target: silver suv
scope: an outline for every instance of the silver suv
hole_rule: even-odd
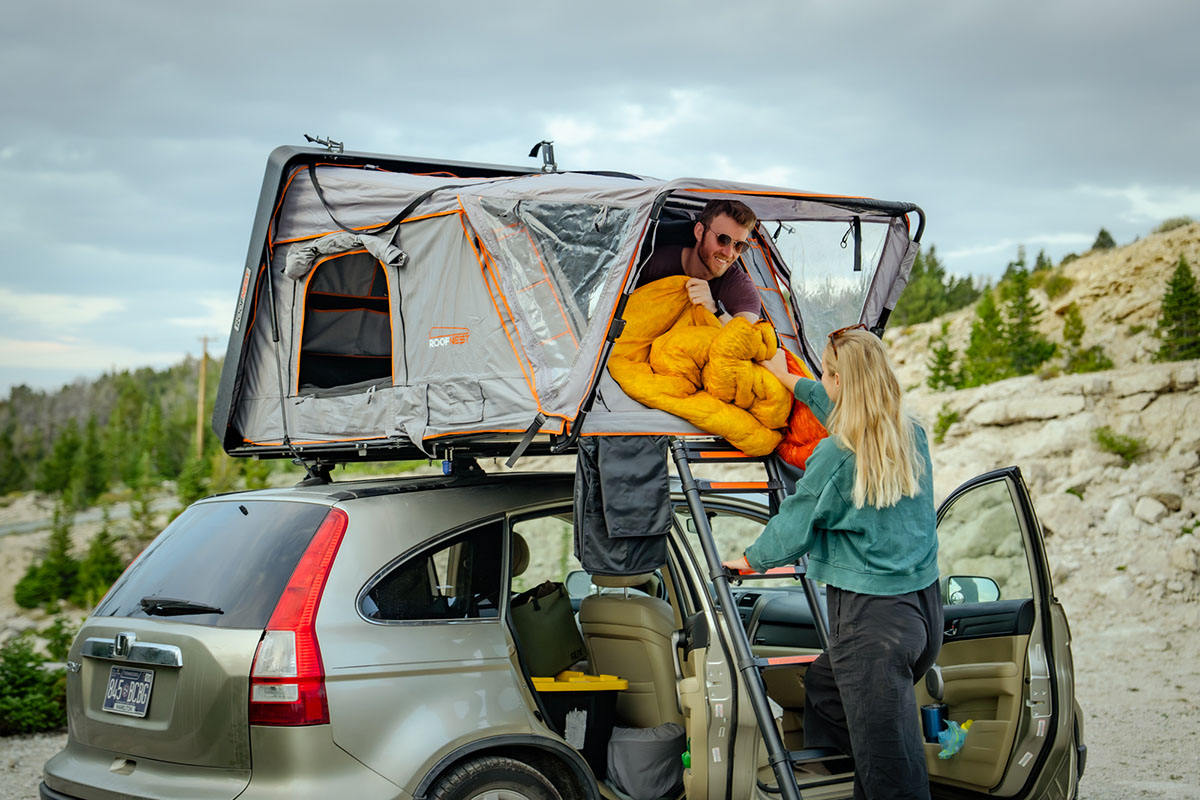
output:
[[[748,633],[787,747],[801,749],[804,656],[820,652],[813,616],[798,582],[749,580],[735,588],[736,614],[723,614],[707,579],[704,557],[681,497],[664,568],[627,581],[582,581],[572,554],[572,475],[486,474],[464,460],[450,475],[312,485],[211,497],[188,507],[129,568],[84,624],[68,658],[68,746],[46,764],[40,794],[45,800],[120,798],[614,798],[603,749],[611,726],[649,728],[674,721],[686,730],[685,753],[672,754],[681,777],[675,796],[688,798],[771,797],[775,777],[728,642],[734,624]],[[951,759],[938,759],[939,744],[925,745],[936,796],[1073,798],[1082,769],[1082,717],[1075,703],[1067,621],[1052,595],[1040,530],[1017,469],[983,475],[951,496],[939,512],[946,628],[940,666],[950,720],[974,720],[964,748]],[[568,582],[587,654],[577,671],[616,676],[622,686],[578,694],[591,713],[585,730],[568,731],[551,693],[537,690],[528,670],[540,645],[522,639],[512,621],[513,596],[546,580]],[[765,523],[767,509],[754,498],[727,497],[706,503],[721,551],[739,553]],[[840,759],[796,768],[803,797],[850,797],[852,763]],[[919,705],[935,702],[924,685],[915,688]]]

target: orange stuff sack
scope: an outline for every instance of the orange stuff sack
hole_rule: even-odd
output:
[[[625,310],[626,327],[614,346],[607,365],[611,375],[628,395],[640,403],[678,415],[704,431],[721,436],[752,457],[772,452],[783,438],[778,429],[786,426],[793,398],[769,372],[755,361],[772,356],[778,344],[769,322],[750,323],[738,317],[723,326],[713,314],[691,303],[686,291],[687,276],[671,276],[640,287],[631,294]]]
[[[793,466],[804,468],[808,458],[819,441],[828,435],[828,431],[824,428],[807,405],[795,399],[783,439],[776,451],[780,457]],[[811,379],[815,378],[813,373],[790,352],[785,349],[785,356],[789,373]]]

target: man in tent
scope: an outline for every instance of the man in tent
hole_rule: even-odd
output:
[[[691,246],[665,245],[657,247],[640,275],[638,286],[669,276],[682,274],[688,276],[687,289],[693,304],[700,305],[716,315],[724,324],[737,315],[753,323],[759,319],[761,301],[753,281],[743,268],[736,266],[739,256],[750,246],[749,239],[757,220],[753,210],[737,200],[719,199],[708,202],[694,226],[695,245]]]

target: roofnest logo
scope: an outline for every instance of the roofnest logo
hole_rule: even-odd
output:
[[[429,348],[433,349],[455,345],[466,345],[469,335],[469,328],[459,327],[431,327],[429,341]]]

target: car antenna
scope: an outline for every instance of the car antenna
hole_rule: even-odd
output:
[[[326,147],[329,152],[344,153],[344,142],[336,141],[329,137],[313,137],[305,132],[304,137],[308,142],[318,144]]]

